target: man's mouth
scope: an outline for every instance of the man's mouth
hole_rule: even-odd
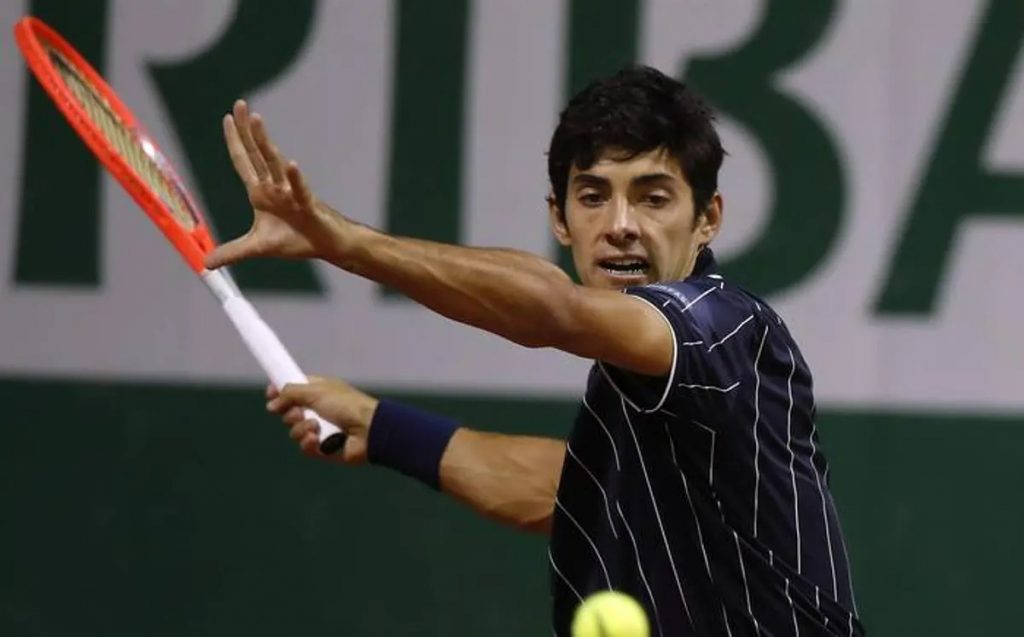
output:
[[[635,257],[623,257],[621,258],[606,259],[598,261],[598,265],[605,273],[615,277],[628,278],[645,277],[650,269],[650,264],[646,259]]]

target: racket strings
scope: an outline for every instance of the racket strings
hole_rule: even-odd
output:
[[[192,229],[198,224],[189,204],[177,187],[165,174],[155,159],[148,154],[143,146],[143,142],[116,114],[103,96],[93,89],[88,82],[64,56],[52,48],[47,48],[50,57],[65,83],[91,119],[99,128],[118,153],[160,198],[176,221],[187,229]]]

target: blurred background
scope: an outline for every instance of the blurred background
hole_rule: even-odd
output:
[[[1024,635],[1017,604],[1023,549],[1024,340],[1020,330],[1024,274],[1024,75],[1019,68],[1024,9],[1020,0],[403,0],[372,2],[357,0],[4,0],[0,24],[34,13],[61,31],[103,74],[146,124],[202,202],[221,238],[244,232],[250,215],[220,139],[220,119],[237,96],[249,98],[284,151],[299,161],[319,196],[354,218],[392,232],[453,242],[516,247],[562,260],[546,227],[546,146],[561,106],[586,81],[639,61],[691,82],[717,107],[728,156],[721,176],[727,217],[717,250],[733,280],[768,298],[791,325],[815,373],[820,429],[832,466],[829,476],[846,531],[860,612],[873,635]],[[263,407],[261,374],[211,297],[87,152],[29,76],[9,34],[0,41],[0,475],[0,635],[541,635],[550,632],[545,541],[491,525],[418,484],[375,468],[345,469],[303,458]],[[236,276],[306,369],[432,408],[487,430],[565,436],[583,388],[588,362],[555,352],[529,351],[439,318],[400,297],[317,263],[256,263],[237,268]]]

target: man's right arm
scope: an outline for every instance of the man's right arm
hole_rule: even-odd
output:
[[[453,435],[442,457],[440,469],[441,489],[486,517],[521,530],[542,533],[549,533],[566,446],[564,441],[549,438],[526,436],[513,436],[461,428]]]
[[[429,422],[414,422],[420,415],[404,406],[396,409],[396,403],[384,403],[341,380],[311,377],[309,383],[288,385],[280,393],[273,387],[268,388],[268,410],[279,415],[290,430],[290,436],[308,456],[320,456],[316,422],[306,419],[303,408],[311,409],[344,430],[348,436],[344,449],[338,455],[326,457],[345,464],[360,464],[371,461],[413,476],[459,500],[486,517],[517,529],[540,533],[549,532],[566,446],[565,441],[541,437],[506,435],[469,429],[439,417],[443,427],[450,427],[442,438],[419,435],[415,429],[435,427]],[[375,460],[371,447],[378,450]],[[391,415],[381,418],[382,410]]]

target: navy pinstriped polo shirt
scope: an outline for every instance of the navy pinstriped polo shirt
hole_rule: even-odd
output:
[[[726,282],[716,269],[713,256],[707,248],[699,257],[693,275],[682,281],[631,288],[625,292],[647,301],[664,315],[674,332],[674,364],[668,378],[649,378],[598,363],[591,369],[587,389],[570,438],[558,492],[549,554],[556,635],[568,637],[572,614],[580,599],[595,591],[611,588],[629,593],[647,609],[653,636],[709,635],[863,635],[857,616],[844,540],[828,483],[828,467],[814,424],[815,411],[810,370],[782,319],[765,302]]]

